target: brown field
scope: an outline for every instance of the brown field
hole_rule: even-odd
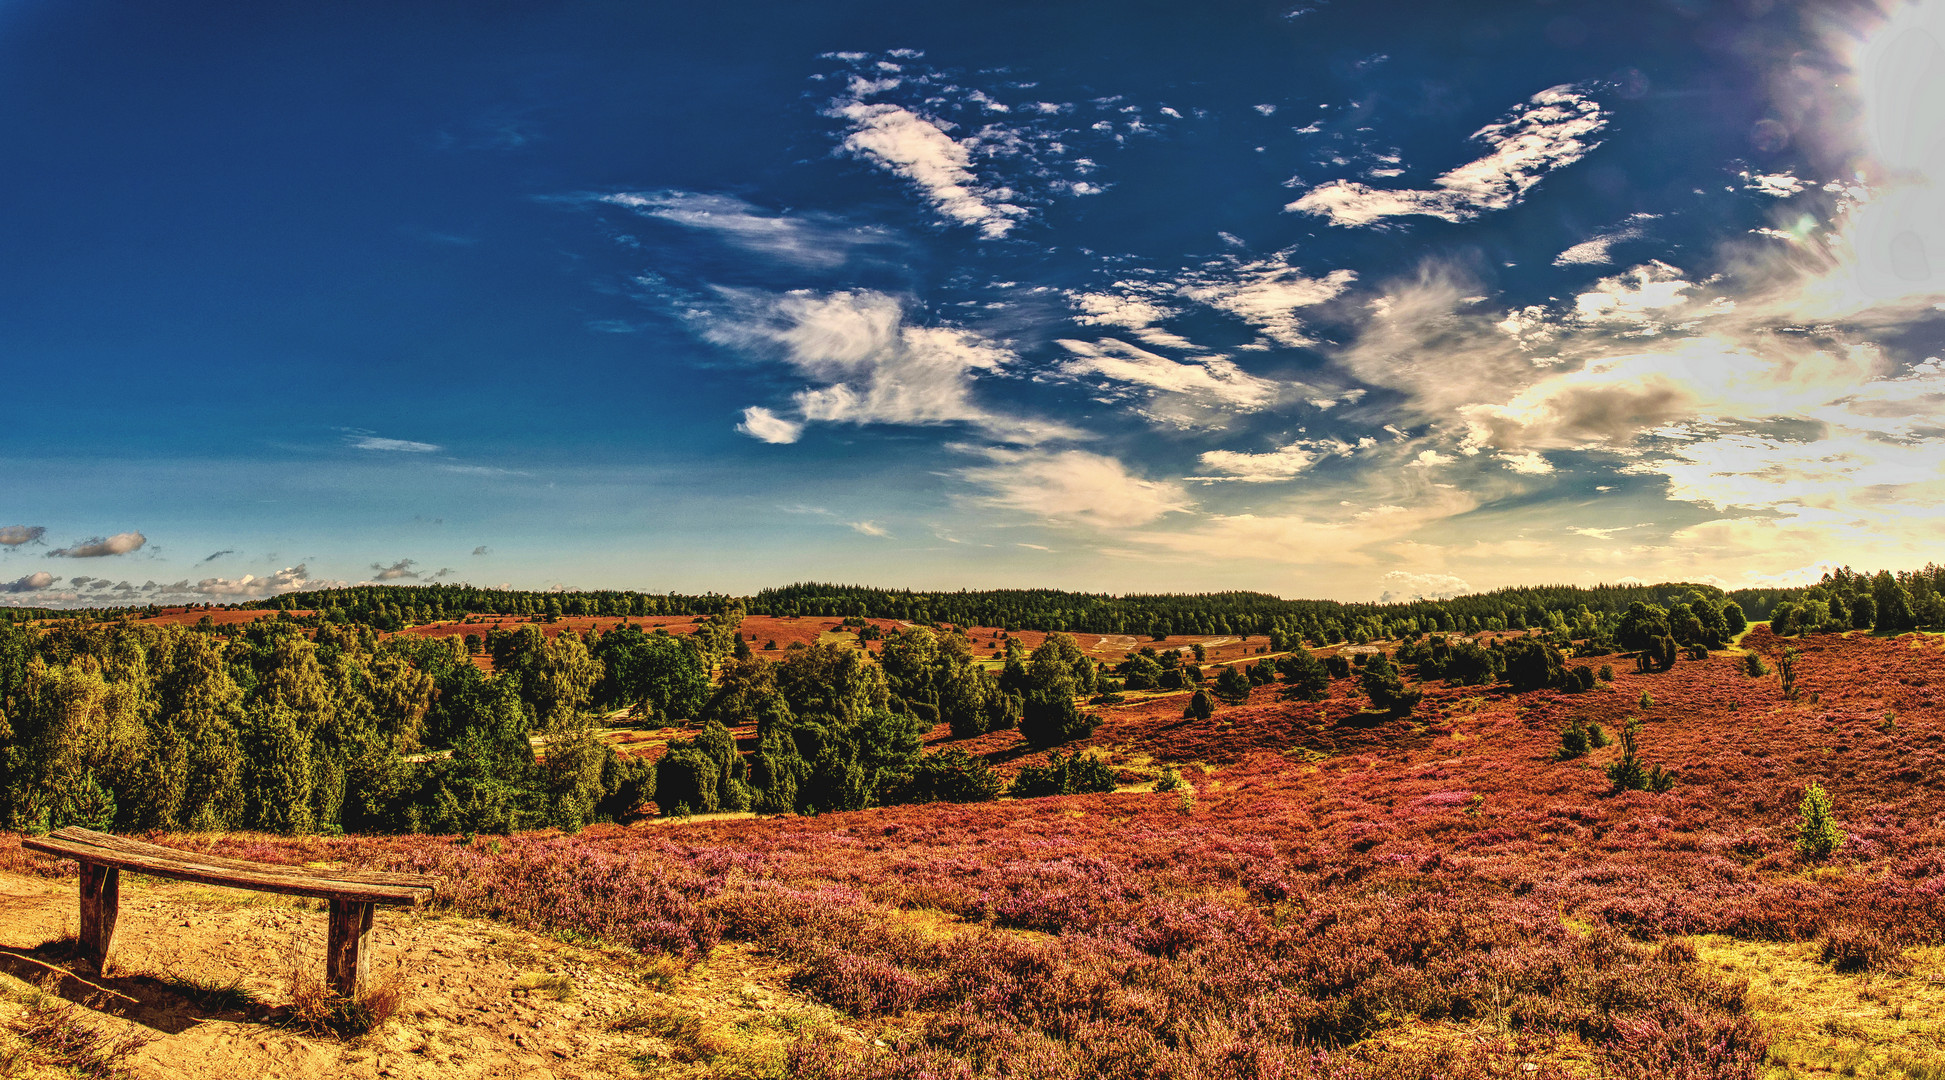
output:
[[[267,618],[274,618],[280,613],[274,610],[234,609],[193,609],[185,607],[160,608],[158,615],[142,617],[138,621],[159,625],[194,625],[205,616],[210,617],[213,623],[220,626],[244,624]],[[308,616],[316,613],[308,610],[291,612],[295,616]]]

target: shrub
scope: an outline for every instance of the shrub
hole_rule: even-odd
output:
[[[1743,658],[1743,667],[1746,675],[1753,678],[1768,674],[1768,669],[1759,653],[1750,652],[1745,654]]]
[[[1153,789],[1157,792],[1167,792],[1183,789],[1184,783],[1180,773],[1175,765],[1165,765]]]
[[[1408,716],[1423,697],[1423,690],[1406,688],[1392,666],[1387,661],[1379,660],[1366,667],[1361,677],[1361,685],[1371,702],[1373,709],[1394,717]]]
[[[882,802],[889,804],[908,804],[941,801],[959,803],[987,801],[996,798],[1004,784],[983,759],[975,758],[957,747],[921,755],[908,772],[894,776],[881,791]]]
[[[1566,680],[1563,656],[1558,649],[1537,638],[1528,637],[1515,640],[1504,649],[1506,681],[1517,691],[1527,691],[1562,685]]]
[[[1839,924],[1828,929],[1822,937],[1820,960],[1840,973],[1852,973],[1894,971],[1903,968],[1902,948],[1892,932],[1884,927],[1859,924]]]
[[[1606,774],[1617,790],[1638,790],[1662,792],[1671,788],[1675,777],[1657,764],[1644,763],[1639,760],[1637,738],[1641,724],[1638,719],[1631,719],[1623,729],[1621,736],[1623,750],[1622,757],[1609,765]]]
[[[1216,678],[1214,688],[1215,695],[1226,703],[1235,705],[1247,702],[1251,688],[1251,681],[1241,668],[1235,665],[1225,666],[1221,674]]]
[[[1594,671],[1589,665],[1576,665],[1569,673],[1569,684],[1568,689],[1577,692],[1583,692],[1591,689],[1595,686],[1596,678]]]
[[[1198,689],[1192,697],[1183,714],[1185,718],[1190,717],[1200,720],[1206,720],[1211,716],[1214,710],[1213,701],[1208,691],[1204,689]]]
[[[1799,816],[1796,834],[1796,849],[1800,856],[1807,860],[1819,861],[1827,858],[1841,846],[1845,837],[1834,821],[1832,801],[1821,785],[1813,781],[1805,788],[1799,807]]]
[[[1098,714],[1082,713],[1076,706],[1073,698],[1057,687],[1052,690],[1036,690],[1029,693],[1022,704],[1019,729],[1029,743],[1038,746],[1058,745],[1091,734],[1100,723]]]
[[[1104,761],[1092,754],[1082,755],[1078,751],[1064,756],[1058,753],[1051,755],[1046,766],[1027,765],[1021,769],[1007,793],[1016,798],[1030,798],[1056,795],[1111,792],[1116,786],[1113,772]]]
[[[1614,671],[1611,664],[1603,664],[1599,669],[1597,675],[1598,679],[1603,682],[1612,682],[1614,678]]]
[[[1582,719],[1576,718],[1560,732],[1560,748],[1556,755],[1559,760],[1571,760],[1584,756],[1593,744],[1587,725]]]
[[[1795,649],[1789,649],[1782,653],[1777,662],[1777,669],[1783,695],[1786,699],[1794,699],[1796,695],[1795,679],[1796,675],[1795,666],[1800,653]]]
[[[1285,695],[1303,700],[1320,701],[1327,695],[1331,676],[1324,663],[1320,661],[1307,649],[1300,645],[1292,651],[1276,660],[1276,667],[1286,683]]]

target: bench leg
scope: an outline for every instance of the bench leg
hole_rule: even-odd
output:
[[[84,956],[95,964],[97,971],[104,976],[108,973],[118,914],[119,886],[119,868],[82,862],[80,878],[81,945]]]
[[[330,904],[329,925],[327,941],[327,983],[332,991],[345,998],[355,997],[363,986],[366,972],[365,955],[368,937],[373,924],[374,903],[332,900]]]

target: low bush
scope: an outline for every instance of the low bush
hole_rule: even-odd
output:
[[[1114,773],[1105,762],[1091,754],[1082,755],[1079,751],[1064,756],[1057,753],[1051,756],[1045,766],[1027,765],[1021,769],[1007,793],[1016,798],[1031,798],[1058,795],[1113,792],[1116,786]]]

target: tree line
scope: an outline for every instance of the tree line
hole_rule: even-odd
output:
[[[1098,667],[1062,634],[995,673],[981,670],[965,637],[915,626],[891,637],[880,660],[861,650],[831,644],[795,649],[777,663],[754,658],[731,605],[682,636],[632,626],[547,637],[537,625],[494,629],[474,644],[493,661],[488,675],[460,637],[381,636],[373,628],[280,617],[225,627],[70,620],[43,626],[0,622],[0,828],[39,832],[69,824],[116,829],[262,830],[274,832],[494,832],[622,819],[654,805],[665,813],[740,810],[813,813],[885,803],[996,797],[1001,786],[985,763],[962,752],[922,753],[921,736],[943,719],[962,736],[1015,726],[1036,745],[1056,745],[1091,731],[1096,719],[1075,704],[1098,685]],[[616,755],[596,730],[622,712],[639,725],[698,720],[700,733],[674,742],[656,763]],[[734,727],[754,729],[754,746],[738,747]]]

